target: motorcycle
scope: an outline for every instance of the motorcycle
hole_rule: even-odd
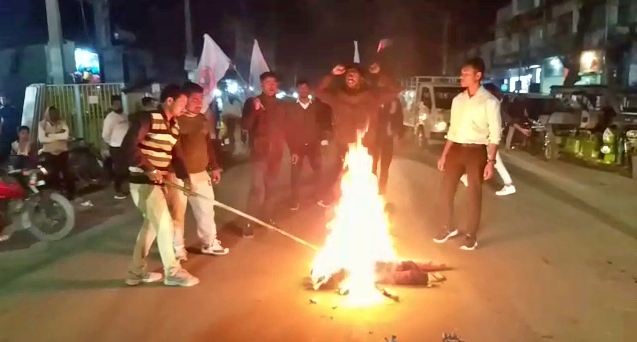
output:
[[[69,150],[69,163],[72,173],[75,177],[79,187],[83,187],[93,185],[103,186],[108,182],[109,174],[106,160],[102,156],[101,152],[82,138],[74,138],[71,142]]]
[[[0,201],[2,208],[3,223],[13,222],[17,224],[0,228],[2,240],[8,240],[14,232],[21,230],[28,230],[37,238],[42,241],[55,241],[66,237],[73,229],[75,225],[75,211],[73,206],[64,196],[57,192],[45,188],[47,172],[45,168],[39,166],[34,169],[14,169],[10,167],[0,178]]]

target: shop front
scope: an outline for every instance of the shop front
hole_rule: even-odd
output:
[[[542,69],[541,65],[529,65],[523,67],[515,68],[511,68],[500,74],[499,81],[500,87],[502,91],[507,92],[525,93],[536,92],[541,79]]]
[[[604,83],[604,56],[602,51],[598,50],[588,50],[581,53],[579,63],[579,71],[580,79],[574,85],[592,85]],[[543,73],[541,79],[541,92],[548,95],[552,86],[558,86],[563,85],[565,78],[568,74],[569,70],[563,64],[561,60],[557,55],[544,60],[542,64]]]

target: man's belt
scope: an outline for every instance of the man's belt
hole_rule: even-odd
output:
[[[488,145],[484,144],[478,144],[458,143],[454,142],[454,144],[462,147],[473,148],[484,148]]]

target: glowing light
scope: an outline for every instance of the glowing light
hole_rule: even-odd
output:
[[[389,230],[390,225],[384,210],[385,202],[378,192],[377,178],[372,172],[372,158],[361,142],[362,133],[356,143],[351,145],[345,159],[346,172],[341,181],[342,196],[334,208],[335,217],[327,224],[328,234],[324,246],[315,257],[312,266],[312,280],[316,288],[334,275],[342,271],[346,272],[347,276],[339,286],[342,291],[347,289],[349,304],[356,306],[368,306],[384,299],[376,287],[376,266],[378,262],[397,260]]]
[[[236,94],[239,90],[239,86],[237,83],[237,82],[232,81],[228,81],[227,84],[227,91],[232,94]]]
[[[254,91],[254,87],[251,86],[247,89],[249,89],[249,91]]]
[[[294,98],[297,99],[299,98],[299,94],[296,92],[294,92],[293,95]]]
[[[213,96],[218,97],[220,97],[222,95],[222,91],[216,88],[215,88],[213,92]]]
[[[281,99],[285,97],[286,97],[286,93],[284,92],[280,92],[275,95],[277,97],[275,98]]]

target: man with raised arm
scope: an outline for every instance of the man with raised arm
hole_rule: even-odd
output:
[[[332,108],[334,137],[337,151],[337,159],[333,169],[325,174],[325,188],[329,193],[317,203],[324,207],[330,206],[335,200],[334,191],[343,168],[344,159],[350,144],[356,143],[359,134],[364,133],[363,145],[372,151],[375,146],[377,134],[378,116],[381,105],[392,100],[398,96],[400,88],[396,82],[381,72],[379,64],[374,64],[368,69],[371,75],[378,78],[376,87],[370,86],[364,77],[363,69],[357,64],[353,64],[347,67],[340,65],[335,66],[330,74],[324,77],[315,92],[316,96]],[[343,75],[345,79],[345,85],[335,90],[330,89],[333,80]]]

